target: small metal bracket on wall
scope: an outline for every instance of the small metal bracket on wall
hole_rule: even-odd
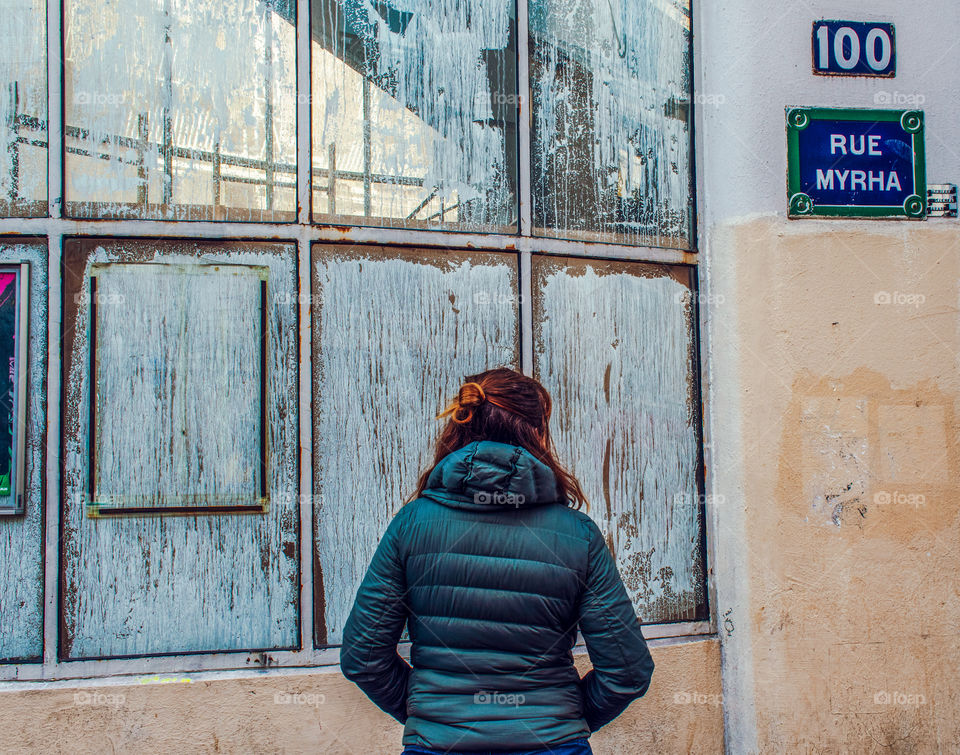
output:
[[[953,218],[957,217],[957,184],[929,184],[927,188],[927,217],[944,217]]]

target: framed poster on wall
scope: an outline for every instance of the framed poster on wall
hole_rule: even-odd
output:
[[[0,265],[0,514],[22,514],[24,505],[24,482],[26,391],[27,363],[29,264],[25,262],[17,265]]]

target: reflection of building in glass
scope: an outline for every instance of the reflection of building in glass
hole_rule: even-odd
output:
[[[344,0],[323,0],[312,4],[313,78],[314,213],[361,216],[391,225],[454,223],[460,228],[476,230],[515,227],[517,221],[516,80],[516,36],[513,4],[507,0],[491,2],[422,0],[401,10],[389,4]]]
[[[65,195],[67,214],[83,217],[159,217],[175,219],[289,220],[295,218],[295,121],[295,30],[288,20],[293,11],[285,4],[243,0],[226,4],[206,0],[176,5],[144,2],[104,7],[92,0],[72,0],[65,7],[64,115],[65,119]]]
[[[690,85],[689,51],[690,17],[689,2],[575,2],[571,0],[538,0],[531,4],[532,169],[534,225],[548,235],[629,240],[664,246],[689,246],[691,177],[688,93]]]

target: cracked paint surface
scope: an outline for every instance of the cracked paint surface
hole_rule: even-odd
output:
[[[554,430],[558,451],[579,478],[592,505],[589,512],[605,532],[630,595],[644,622],[665,622],[695,619],[705,600],[703,585],[700,510],[697,482],[698,441],[694,386],[690,285],[653,267],[633,264],[534,257],[535,374],[551,392],[558,407]]]

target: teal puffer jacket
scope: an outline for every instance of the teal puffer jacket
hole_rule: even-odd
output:
[[[344,631],[340,668],[382,709],[405,724],[403,744],[447,751],[537,749],[585,737],[610,721],[647,690],[654,666],[633,608],[600,530],[590,518],[560,502],[556,478],[549,468],[521,447],[481,440],[448,455],[433,469],[423,496],[405,505],[390,522],[360,587]],[[572,651],[579,627],[594,667],[582,680],[573,665]],[[409,626],[411,668],[396,651],[405,623]]]

